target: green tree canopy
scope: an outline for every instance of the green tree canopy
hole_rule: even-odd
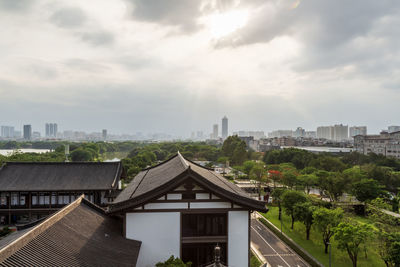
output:
[[[304,224],[306,229],[306,240],[309,240],[311,227],[313,223],[313,214],[316,209],[316,208],[311,202],[307,201],[308,202],[303,202],[295,204],[294,209],[294,216],[296,219]]]
[[[353,182],[352,191],[353,194],[359,201],[364,202],[369,201],[374,199],[378,197],[381,191],[381,189],[377,181],[376,181],[372,179],[362,179],[361,181],[354,183]]]
[[[328,246],[331,238],[334,234],[334,228],[339,225],[343,217],[343,211],[341,208],[331,209],[323,208],[323,207],[315,210],[313,214],[314,224],[314,225],[322,234],[322,236],[323,242],[325,246],[325,253],[328,253]]]
[[[295,213],[295,205],[298,204],[303,203],[307,201],[306,195],[303,193],[296,191],[290,190],[286,190],[282,195],[282,205],[284,210],[287,215],[291,216],[292,221],[291,225],[291,229],[293,229],[295,220],[296,220]]]
[[[334,237],[338,244],[338,248],[347,252],[353,264],[353,267],[357,267],[358,254],[360,251],[360,246],[366,244],[371,238],[373,234],[373,228],[368,224],[342,222],[334,229],[335,232]]]

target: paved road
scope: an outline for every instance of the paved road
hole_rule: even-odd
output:
[[[266,227],[262,223],[255,219],[251,219],[251,241],[257,249],[259,251],[272,267],[308,267],[311,265],[308,264],[282,241],[273,233]]]

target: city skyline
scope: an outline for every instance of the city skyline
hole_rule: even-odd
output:
[[[300,1],[295,5],[289,1],[227,1],[220,5],[212,1],[178,1],[165,5],[163,1],[101,0],[92,3],[73,0],[66,3],[43,0],[27,1],[0,0],[0,22],[3,26],[0,53],[3,63],[0,67],[0,111],[3,115],[0,124],[20,126],[24,124],[41,125],[48,121],[57,121],[62,129],[81,129],[89,132],[104,128],[111,129],[116,133],[149,132],[166,132],[176,135],[188,136],[193,129],[209,130],[214,120],[226,114],[231,118],[230,131],[245,129],[264,130],[295,128],[314,129],[320,125],[344,123],[350,125],[368,125],[370,132],[377,133],[388,125],[399,124],[398,118],[400,98],[398,72],[400,56],[397,50],[399,35],[393,34],[391,29],[399,28],[400,1],[335,1],[323,4],[316,0]],[[342,20],[343,16],[351,16],[352,20]],[[317,28],[313,21],[320,21]]]

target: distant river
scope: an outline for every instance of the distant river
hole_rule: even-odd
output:
[[[0,155],[8,156],[9,155],[13,153],[19,151],[17,152],[24,153],[45,153],[51,151],[48,149],[0,149]]]

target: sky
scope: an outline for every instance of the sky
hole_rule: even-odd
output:
[[[0,125],[13,125],[20,130],[23,124],[33,124],[33,130],[44,131],[44,122],[57,122],[60,130],[76,129],[97,132],[104,128],[110,133],[161,132],[187,137],[193,131],[212,132],[212,125],[220,122],[225,114],[229,119],[229,130],[264,130],[305,128],[314,131],[317,126],[338,124],[367,125],[369,133],[376,133],[390,125],[400,125],[400,1],[396,0],[207,0],[203,1],[171,0],[63,0],[0,0]]]

